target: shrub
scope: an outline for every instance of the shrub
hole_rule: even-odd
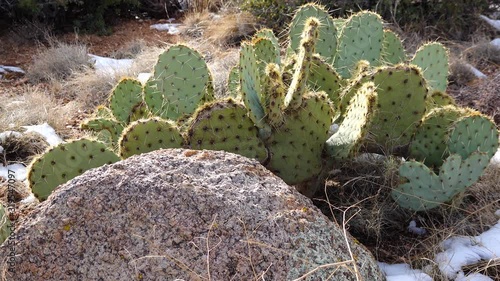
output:
[[[62,80],[66,78],[75,71],[83,70],[82,69],[89,65],[89,59],[87,49],[87,47],[82,45],[71,45],[63,43],[60,43],[56,46],[48,49],[40,53],[34,58],[34,62],[28,70],[27,76],[30,81],[34,83],[43,81],[58,80]]]

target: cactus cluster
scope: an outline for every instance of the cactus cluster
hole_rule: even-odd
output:
[[[334,19],[320,6],[308,3],[298,10],[291,23],[286,57],[282,58],[277,38],[270,29],[260,30],[251,40],[241,43],[239,64],[230,71],[227,88],[230,97],[214,101],[212,76],[199,52],[183,45],[173,46],[159,56],[152,78],[144,85],[132,79],[123,79],[110,94],[109,107],[98,107],[94,117],[82,123],[82,128],[100,132],[99,139],[108,142],[108,146],[87,140],[75,141],[52,149],[32,163],[29,179],[33,191],[43,201],[57,185],[90,168],[161,148],[179,148],[223,150],[255,158],[289,184],[300,184],[313,179],[338,162],[347,161],[362,152],[392,154],[414,159],[401,163],[400,174],[404,182],[392,191],[393,199],[403,207],[418,210],[429,209],[449,200],[477,180],[498,147],[498,132],[491,120],[475,111],[458,107],[446,92],[448,69],[447,51],[440,43],[432,43],[422,46],[411,59],[407,59],[402,43],[395,33],[384,29],[379,15],[369,12],[360,12],[346,19]],[[339,123],[339,130],[329,137],[331,122]],[[82,151],[83,143],[91,148]]]

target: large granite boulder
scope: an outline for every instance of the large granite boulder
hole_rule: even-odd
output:
[[[14,234],[0,248],[2,278],[10,280],[173,280],[292,280],[309,273],[303,280],[356,280],[356,273],[361,280],[383,280],[380,270],[371,254],[363,247],[344,235],[341,227],[330,221],[307,199],[255,161],[231,153],[175,149],[158,151],[133,157],[121,162],[91,170],[60,187],[44,202],[18,225]],[[12,240],[16,241],[15,250],[17,255],[13,263],[7,258],[12,250]]]

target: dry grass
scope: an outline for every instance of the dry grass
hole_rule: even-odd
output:
[[[71,45],[64,43],[56,43],[58,44],[41,52],[34,57],[34,61],[31,67],[28,69],[27,74],[28,79],[33,83],[44,82],[55,80],[61,80],[65,79],[75,72],[83,69],[89,65],[88,48],[83,45]]]
[[[146,49],[147,47],[146,41],[142,39],[137,39],[128,42],[123,46],[111,54],[111,57],[117,59],[132,59],[134,58]]]
[[[53,127],[56,131],[61,132],[67,131],[66,127],[66,122],[74,116],[77,112],[78,105],[73,102],[68,103],[64,105],[52,97],[44,90],[39,87],[27,86],[23,89],[25,94],[19,96],[15,96],[11,98],[5,98],[0,106],[0,132],[21,126],[40,124],[46,122]]]
[[[0,140],[0,144],[4,149],[3,153],[0,153],[3,159],[0,159],[0,164],[4,164],[4,165],[12,163],[23,163],[27,166],[35,156],[39,154],[44,152],[49,145],[42,135],[37,133],[31,132],[29,133],[25,133],[18,137],[13,135],[10,135],[3,140]]]
[[[471,69],[469,64],[465,61],[460,59],[453,59],[450,64],[450,67],[449,82],[460,86],[464,86],[471,82],[472,81],[477,78]]]

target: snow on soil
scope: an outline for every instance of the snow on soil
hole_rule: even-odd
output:
[[[40,125],[24,126],[22,127],[26,129],[26,133],[31,132],[35,132],[39,134],[52,146],[58,145],[63,142],[62,138],[58,135],[52,127],[46,123]],[[15,163],[6,166],[0,165],[0,177],[7,179],[9,179],[9,175],[14,176],[15,179],[19,181],[25,181],[27,174],[27,169],[23,164]],[[7,131],[0,133],[0,142],[4,142],[7,137],[21,137],[22,133],[14,131]],[[3,147],[0,146],[2,151],[3,151]]]
[[[180,24],[166,23],[164,24],[155,24],[150,26],[150,29],[155,29],[161,31],[167,31],[167,33],[171,35],[175,35],[180,33],[179,29],[176,27],[180,26]]]
[[[90,58],[90,62],[93,63],[97,74],[104,75],[114,75],[130,68],[133,63],[133,59],[116,59],[98,56],[91,54],[87,54]]]
[[[379,265],[383,273],[386,275],[387,281],[432,281],[433,279],[428,275],[420,270],[411,269],[411,267],[407,264],[402,263],[400,264],[390,264],[379,262]]]
[[[63,142],[63,140],[55,131],[51,126],[46,123],[39,125],[25,126],[21,126],[26,129],[26,133],[31,132],[35,132],[43,136],[48,143],[52,146],[55,146]]]
[[[12,66],[8,66],[0,65],[0,79],[4,78],[3,77],[3,75],[7,74],[9,72],[13,72],[18,73],[25,74],[25,71],[22,69],[18,67]]]

